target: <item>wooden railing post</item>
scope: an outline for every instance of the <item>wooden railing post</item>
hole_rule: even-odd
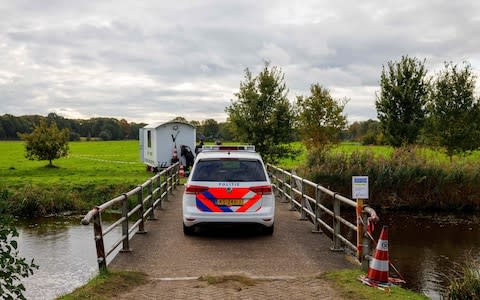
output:
[[[157,219],[155,215],[154,208],[154,203],[155,201],[153,192],[154,188],[153,180],[151,178],[148,185],[148,192],[150,196],[149,202],[148,204],[151,209],[148,219],[151,220],[155,220]]]
[[[173,168],[170,167],[168,170],[168,176],[170,179],[170,194],[173,194],[173,192],[175,185],[174,175],[172,175]]]
[[[143,188],[142,186],[138,186],[140,189],[137,194],[137,202],[140,207],[139,212],[141,220],[139,224],[138,231],[137,233],[141,234],[146,233],[144,224],[145,224],[144,212],[143,195]]]
[[[97,257],[97,261],[99,268],[100,272],[101,271],[107,270],[107,266],[105,253],[105,249],[104,245],[102,228],[101,219],[101,213],[97,212],[93,217],[94,236],[96,247]]]
[[[363,235],[363,257],[361,261],[362,265],[362,269],[366,272],[368,272],[369,264],[371,257],[372,242],[368,236],[366,232],[368,229],[364,227],[364,229],[362,233]],[[363,224],[367,225],[368,227],[368,214],[362,210],[362,216]]]
[[[283,187],[282,198],[282,202],[287,202],[287,196],[286,198],[287,192],[287,188],[286,184],[287,180],[287,176],[285,172],[282,172],[283,182]]]
[[[294,202],[295,193],[293,189],[294,189],[294,183],[293,172],[290,172],[290,205],[289,210],[296,210]]]
[[[300,186],[301,194],[301,209],[300,220],[307,220],[305,209],[305,201],[309,201],[306,199],[305,200],[304,187],[304,177],[303,179],[302,177]]]
[[[334,202],[334,206],[333,227],[334,230],[333,235],[333,245],[331,249],[329,250],[334,251],[343,251],[342,247],[341,246],[341,241],[338,237],[339,234],[340,236],[341,230],[341,222],[336,219],[341,215],[340,213],[340,209],[341,205],[340,200],[336,199],[336,194],[335,192],[333,196]]]
[[[158,206],[161,210],[162,206],[162,186],[161,175],[159,174],[157,178],[157,182],[158,192],[159,194],[157,196],[159,200],[158,202]]]
[[[314,229],[311,231],[314,233],[322,233],[321,229],[320,224],[317,220],[321,218],[321,210],[319,204],[320,206],[321,200],[321,193],[319,188],[319,184],[316,184],[315,191],[315,212]]]
[[[128,215],[128,198],[126,194],[123,194],[124,198],[122,202],[122,217],[126,219],[122,222],[122,233],[123,241],[122,252],[128,252],[130,251],[129,242],[129,236]]]

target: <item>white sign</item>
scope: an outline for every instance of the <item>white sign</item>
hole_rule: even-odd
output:
[[[369,197],[369,191],[368,176],[352,176],[352,199],[368,199]]]

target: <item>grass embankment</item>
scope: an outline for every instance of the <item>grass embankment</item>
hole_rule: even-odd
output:
[[[134,288],[139,285],[145,284],[147,280],[145,274],[136,272],[104,272],[91,279],[87,284],[66,295],[56,298],[60,300],[93,299],[97,300],[106,299],[112,299]]]
[[[13,213],[17,215],[44,215],[60,212],[86,210],[115,196],[124,192],[148,179],[152,174],[145,171],[145,167],[139,159],[138,141],[117,141],[113,142],[70,142],[70,156],[53,161],[55,168],[45,167],[48,163],[44,161],[29,161],[24,156],[24,142],[0,142],[0,191],[8,191],[8,199]]]
[[[378,207],[394,209],[468,210],[473,209],[480,210],[480,150],[467,157],[455,157],[452,161],[443,153],[427,148],[396,149],[386,146],[363,146],[351,144],[342,144],[323,155],[307,155],[304,147],[303,154],[298,156],[297,160],[284,160],[279,164],[287,169],[296,168],[303,175],[308,178],[347,196],[351,194],[351,175],[369,175],[370,189],[370,196],[369,203]]]
[[[391,287],[389,291],[383,291],[379,289],[370,287],[361,283],[356,279],[364,273],[358,270],[343,270],[341,271],[329,272],[321,276],[321,278],[325,279],[331,283],[333,288],[340,292],[345,299],[379,299],[377,300],[388,299],[424,300],[429,298],[409,290],[398,287]]]

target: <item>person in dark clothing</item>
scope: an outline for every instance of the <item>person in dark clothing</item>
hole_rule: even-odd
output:
[[[196,155],[200,152],[203,147],[204,143],[204,140],[202,139],[200,139],[200,142],[197,146],[196,144],[195,151],[195,155]]]

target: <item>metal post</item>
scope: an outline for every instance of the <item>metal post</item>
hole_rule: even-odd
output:
[[[334,202],[334,206],[333,227],[334,230],[333,235],[333,245],[331,249],[329,250],[337,252],[343,251],[343,249],[341,246],[341,241],[338,237],[338,235],[340,235],[341,226],[341,222],[337,221],[337,216],[340,216],[340,201],[336,198],[336,194],[335,192],[333,196]]]
[[[101,216],[100,212],[97,211],[97,212],[93,217],[94,236],[96,248],[97,256],[97,260],[98,266],[100,271],[106,271],[107,269],[107,265],[106,261],[104,244],[103,237],[102,227]]]
[[[300,186],[301,192],[301,211],[300,220],[307,220],[305,209],[305,201],[309,201],[306,199],[305,200],[304,187],[304,178],[302,178],[301,183],[301,188]]]
[[[321,213],[320,215],[321,209],[319,205],[321,201],[321,193],[319,188],[319,184],[317,184],[315,188],[315,213],[314,228],[312,231],[312,233],[324,233],[321,231],[320,222],[318,221],[321,217]]]
[[[137,195],[138,204],[140,205],[139,213],[140,215],[141,221],[139,224],[138,230],[137,233],[142,234],[146,233],[144,226],[145,221],[144,214],[143,195],[143,187],[141,186],[139,186],[140,190]]]
[[[293,177],[293,173],[291,171],[290,176],[290,205],[289,210],[292,210],[290,211],[296,210],[294,202],[293,203],[295,193],[293,189],[294,181]]]
[[[123,243],[122,247],[121,252],[129,252],[131,251],[129,245],[129,239],[128,212],[128,198],[126,194],[123,194],[124,198],[122,204],[122,217],[126,219],[122,222],[122,231]]]
[[[149,202],[148,204],[150,208],[151,206],[151,210],[148,217],[149,220],[155,220],[157,219],[155,215],[154,208],[154,203],[153,186],[153,180],[150,179],[149,181],[148,188],[148,193],[150,196]]]
[[[363,259],[363,239],[364,229],[362,217],[363,205],[363,199],[357,199],[356,208],[357,228],[357,259],[361,262]]]

